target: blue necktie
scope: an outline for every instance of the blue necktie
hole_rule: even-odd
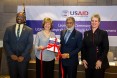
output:
[[[67,31],[64,38],[66,44],[66,42],[67,42],[70,35],[70,30],[67,30]]]

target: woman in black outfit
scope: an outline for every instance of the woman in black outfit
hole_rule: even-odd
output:
[[[82,55],[81,56],[82,62],[85,68],[85,74],[86,78],[104,78],[104,74],[106,69],[109,67],[109,63],[107,58],[107,54],[109,50],[109,46],[108,35],[106,31],[99,29],[100,23],[100,16],[97,14],[96,14],[92,16],[91,19],[91,30],[84,32],[84,36],[82,48],[81,53]]]

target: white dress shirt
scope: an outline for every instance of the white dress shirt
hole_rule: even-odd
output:
[[[24,24],[20,24],[20,28],[19,37],[20,37]],[[17,37],[17,33],[19,24],[16,24],[15,33]]]

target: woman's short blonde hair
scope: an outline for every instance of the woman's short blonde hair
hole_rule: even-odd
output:
[[[99,14],[95,14],[91,17],[91,21],[93,17],[99,18],[98,19],[99,23],[101,20],[100,15]]]
[[[51,30],[53,26],[53,24],[52,26],[53,22],[52,19],[48,17],[47,17],[45,18],[44,18],[42,23],[43,29],[45,24],[45,23],[49,22],[51,25]]]

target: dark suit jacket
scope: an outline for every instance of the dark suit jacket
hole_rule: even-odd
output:
[[[82,56],[81,57],[82,61],[84,58],[88,63],[88,67],[94,68],[97,60],[101,60],[102,62],[102,68],[107,68],[109,65],[107,57],[107,54],[109,50],[109,45],[108,36],[107,32],[99,29],[97,29],[93,35],[92,31],[93,30],[91,30],[84,32],[84,36],[82,48],[81,54]]]
[[[70,57],[71,58],[66,59],[62,59],[62,64],[65,66],[70,66],[77,65],[79,63],[78,58],[78,52],[80,51],[82,42],[82,33],[81,33],[78,31],[74,29],[71,34],[66,44],[64,38],[66,31],[66,30],[61,31],[60,40],[61,38],[61,50],[60,48],[61,53],[69,53]]]
[[[6,29],[3,41],[3,45],[6,52],[9,60],[12,59],[9,57],[13,54],[17,55],[18,56],[23,56],[25,60],[29,60],[30,56],[30,51],[32,47],[33,43],[33,34],[32,29],[27,26],[24,25],[22,31],[21,35],[20,36],[19,40],[18,41],[15,33],[15,29],[16,25],[12,25],[14,26],[11,26]]]

